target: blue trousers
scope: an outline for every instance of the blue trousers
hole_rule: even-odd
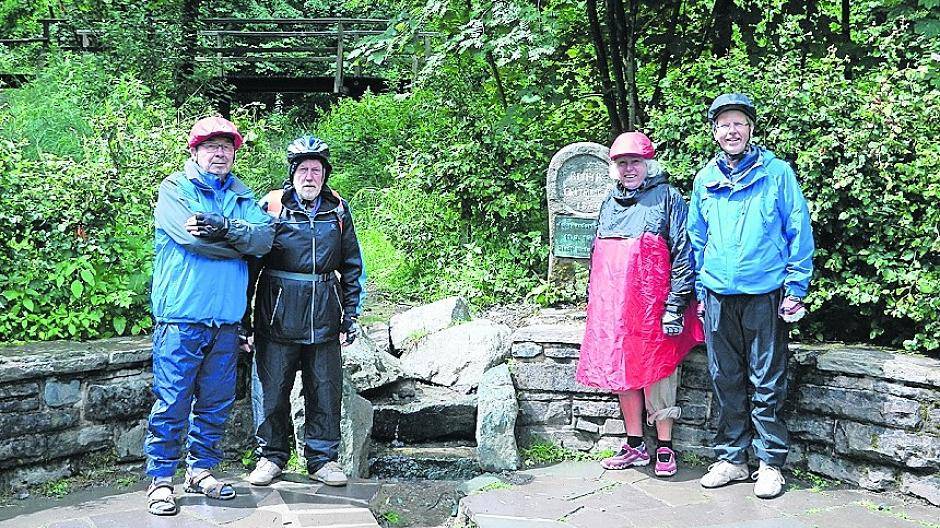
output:
[[[342,360],[339,341],[306,345],[277,342],[260,335],[256,337],[255,371],[256,375],[252,385],[253,412],[261,455],[283,468],[290,458],[292,421],[290,414],[290,396],[297,370],[301,372],[305,410],[303,449],[308,471],[312,473],[329,461],[337,459],[340,436],[340,420],[342,389]]]
[[[781,298],[781,290],[765,294],[755,295],[722,295],[707,291],[705,328],[708,362],[718,415],[715,451],[718,458],[738,464],[747,462],[747,448],[753,447],[756,457],[777,468],[785,463],[789,448],[789,435],[782,413],[788,389],[787,375],[788,329],[777,313]],[[753,393],[748,397],[748,385],[753,386]]]
[[[149,417],[148,435],[145,444],[148,475],[155,477],[169,477],[174,475],[181,455],[183,434],[187,435],[187,465],[194,469],[210,469],[222,461],[223,453],[220,444],[224,426],[234,401],[238,339],[237,325],[231,324],[215,327],[199,324],[175,323],[156,323],[153,335],[153,393],[156,398]]]

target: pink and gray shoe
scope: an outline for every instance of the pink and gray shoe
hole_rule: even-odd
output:
[[[654,471],[657,476],[664,477],[669,477],[675,475],[677,471],[677,465],[675,453],[673,450],[667,447],[661,447],[656,450],[656,462]]]
[[[604,469],[611,470],[620,470],[632,467],[647,466],[650,462],[650,458],[645,443],[641,443],[637,448],[632,448],[627,444],[623,444],[620,452],[614,456],[602,460],[601,464]]]

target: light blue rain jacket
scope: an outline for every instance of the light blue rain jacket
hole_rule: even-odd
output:
[[[167,177],[161,184],[155,214],[155,256],[151,299],[153,313],[157,322],[176,323],[198,323],[215,326],[240,322],[245,311],[248,273],[244,255],[262,256],[271,249],[274,230],[271,217],[259,208],[250,189],[231,173],[220,187],[205,183],[206,176],[192,160],[186,162],[184,171]],[[191,235],[184,228],[185,220],[198,212],[216,212],[228,218],[231,226],[223,241],[211,242]]]
[[[813,270],[814,243],[807,204],[791,167],[768,150],[753,146],[757,151],[753,164],[738,171],[723,171],[722,154],[708,163],[695,177],[688,218],[688,229],[691,242],[696,273],[696,294],[699,300],[705,299],[705,289],[721,294],[763,294],[784,287],[786,294],[803,298],[806,294]]]

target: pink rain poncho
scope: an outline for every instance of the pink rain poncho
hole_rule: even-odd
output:
[[[677,336],[666,336],[662,328],[662,318],[667,303],[677,304],[691,297],[693,279],[685,227],[685,205],[679,193],[661,181],[654,179],[629,196],[629,201],[617,196],[617,189],[602,207],[600,224],[592,255],[586,330],[582,344],[576,378],[580,384],[615,391],[645,388],[672,374],[691,348],[704,340],[702,328],[695,314],[695,301],[685,308],[684,331]]]

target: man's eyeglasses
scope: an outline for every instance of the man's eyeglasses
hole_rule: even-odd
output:
[[[731,122],[729,123],[724,123],[719,125],[715,125],[715,130],[723,133],[727,132],[733,128],[734,130],[738,130],[750,127],[750,123],[746,122],[742,123],[738,122]]]
[[[234,145],[227,143],[213,143],[205,142],[200,144],[199,143],[199,147],[204,149],[210,152],[234,152]]]

